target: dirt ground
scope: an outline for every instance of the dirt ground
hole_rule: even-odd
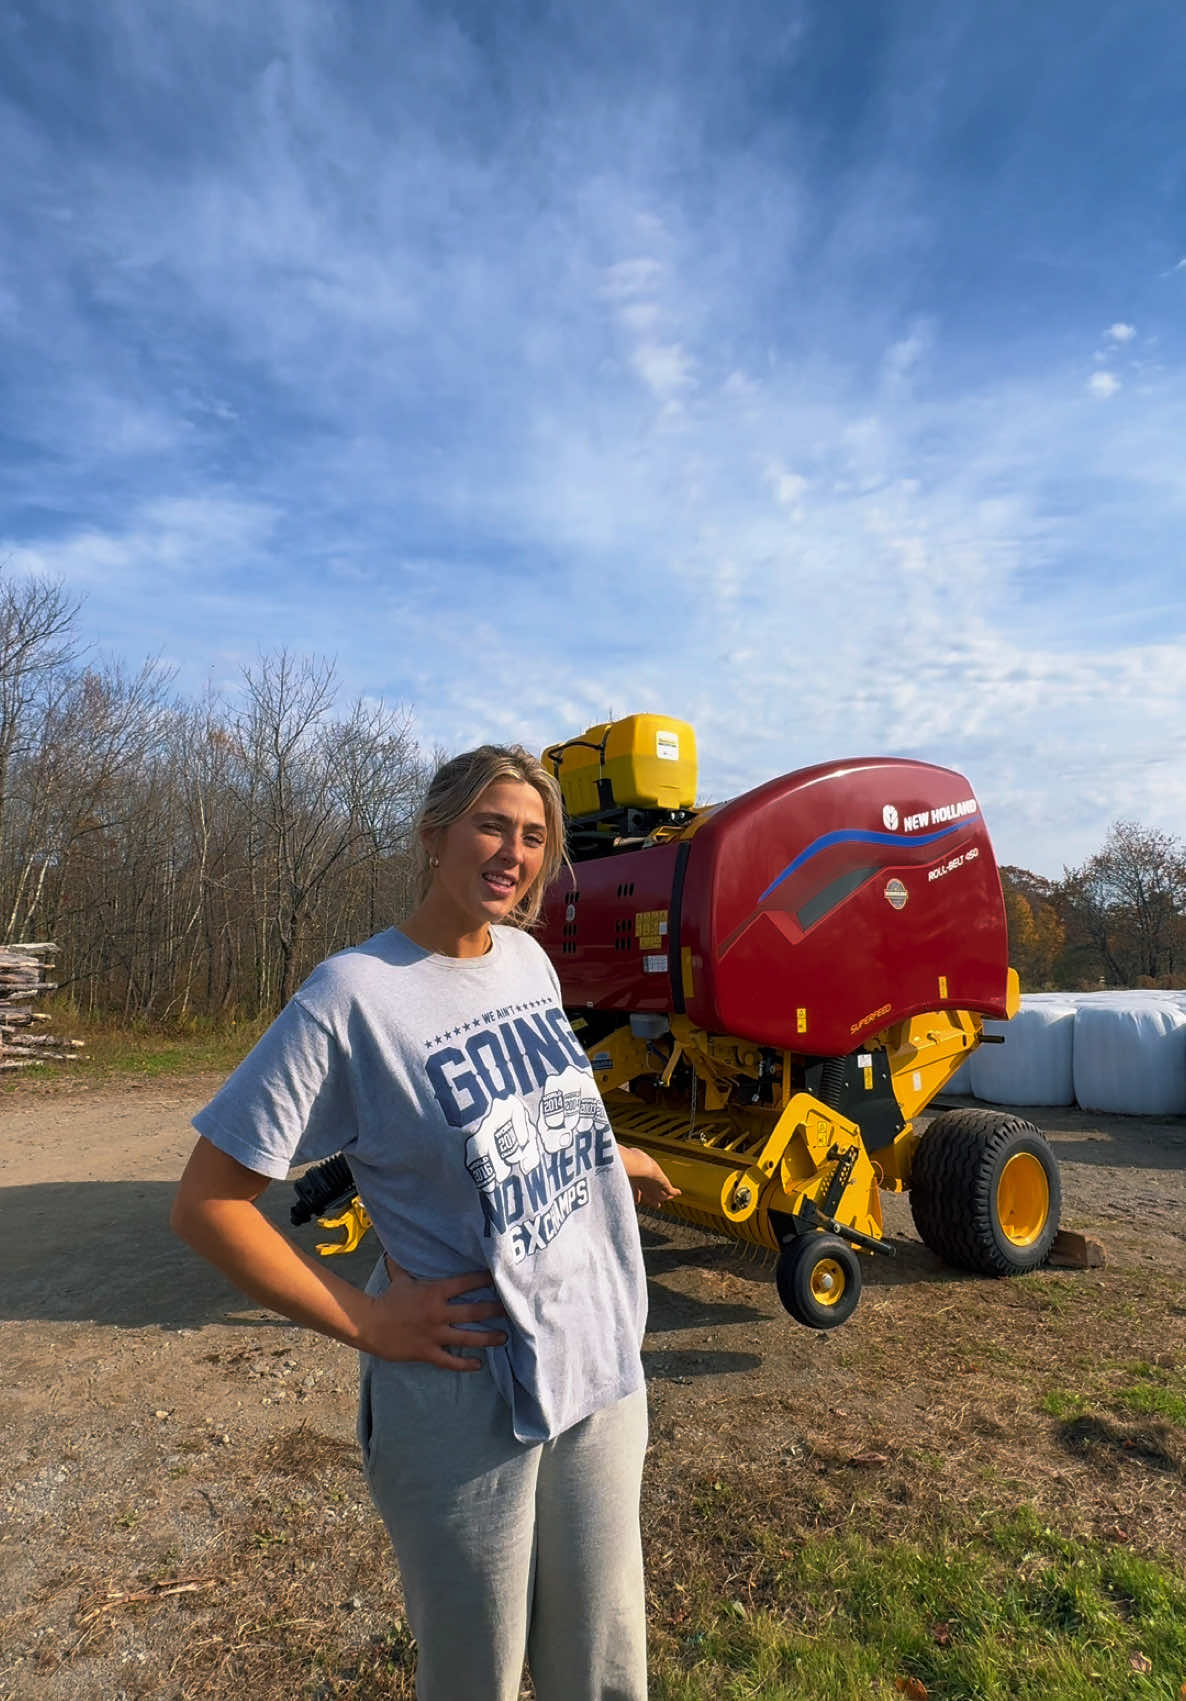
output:
[[[187,1122],[217,1083],[197,1078],[164,1086],[18,1093],[0,1102],[0,1412],[6,1443],[1,1458],[0,1698],[408,1693],[398,1590],[353,1457],[355,1368],[351,1353],[250,1307],[170,1236],[166,1220],[172,1190],[193,1138]],[[809,1529],[874,1484],[890,1533],[908,1530],[938,1498],[1033,1504],[1088,1535],[1186,1554],[1186,1470],[1182,1431],[1160,1422],[1097,1415],[1137,1363],[1181,1386],[1186,1357],[1186,1123],[1035,1110],[1061,1158],[1064,1225],[1086,1230],[1105,1244],[1107,1267],[992,1282],[951,1273],[916,1239],[905,1202],[887,1201],[898,1257],[868,1261],[858,1313],[835,1333],[815,1334],[792,1325],[777,1303],[770,1266],[695,1230],[646,1219],[651,1315],[646,1351],[653,1428],[647,1495],[649,1569],[660,1636],[679,1563],[672,1510],[688,1481],[728,1472],[779,1493],[787,1524]],[[375,1254],[369,1241],[340,1267],[363,1281]],[[274,1221],[286,1221],[291,1190],[276,1184],[265,1197]],[[1080,1403],[1059,1419],[1041,1404],[1055,1393]],[[392,1688],[365,1688],[379,1651]],[[273,1666],[282,1643],[287,1677]]]

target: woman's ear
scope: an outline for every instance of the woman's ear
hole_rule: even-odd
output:
[[[426,830],[421,835],[421,842],[429,868],[434,871],[439,865],[439,848],[441,839],[443,835],[441,828]]]

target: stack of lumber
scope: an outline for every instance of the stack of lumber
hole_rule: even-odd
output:
[[[48,979],[51,960],[56,951],[55,944],[43,942],[0,947],[0,1070],[20,1069],[47,1060],[72,1061],[83,1046],[83,1041],[59,1039],[39,1025],[52,1018],[31,1008],[36,1000],[55,989],[56,984]]]

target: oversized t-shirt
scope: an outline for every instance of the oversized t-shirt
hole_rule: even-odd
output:
[[[479,958],[453,958],[424,951],[394,928],[322,962],[193,1124],[204,1137],[254,1172],[283,1179],[291,1167],[344,1152],[384,1250],[414,1277],[429,1280],[486,1268],[507,1316],[480,1327],[506,1328],[507,1345],[486,1349],[496,1386],[511,1408],[516,1437],[526,1442],[549,1438],[643,1385],[640,1350],[646,1308],[645,1279],[632,1195],[588,1061],[564,1013],[555,972],[540,946],[520,929],[496,925],[490,951]]]

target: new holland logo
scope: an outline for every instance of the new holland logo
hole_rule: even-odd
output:
[[[895,877],[887,883],[884,889],[884,897],[895,910],[901,910],[908,901],[908,893],[903,883]]]

